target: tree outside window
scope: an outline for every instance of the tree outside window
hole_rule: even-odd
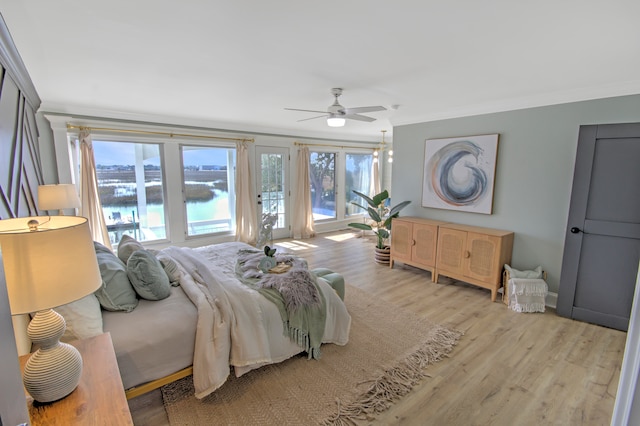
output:
[[[335,219],[337,215],[336,206],[336,199],[335,195],[336,189],[335,173],[336,153],[332,152],[310,152],[310,176],[312,205],[314,221],[318,221],[330,219]]]

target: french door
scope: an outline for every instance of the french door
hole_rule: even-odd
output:
[[[257,174],[256,189],[258,208],[258,220],[261,221],[264,214],[277,215],[277,220],[273,227],[272,236],[273,239],[286,238],[290,236],[290,222],[289,205],[290,195],[289,172],[289,152],[288,148],[282,148],[262,146],[256,146],[256,163],[258,172]],[[261,226],[258,227],[260,232]]]

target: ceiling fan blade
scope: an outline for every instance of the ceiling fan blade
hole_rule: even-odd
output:
[[[356,114],[346,114],[341,116],[342,117],[347,119],[351,119],[360,121],[371,122],[376,120],[375,118]]]
[[[295,111],[312,112],[317,113],[321,113],[325,114],[328,112],[324,111],[312,110],[303,109],[285,108],[284,109],[286,110]]]
[[[311,120],[319,118],[327,117],[330,114],[323,114],[325,115],[317,116],[313,117],[299,120],[296,120],[299,122]]]
[[[382,106],[367,106],[369,107],[365,107],[345,108],[344,110],[346,114],[353,114],[371,112],[383,111],[387,109],[386,108]]]

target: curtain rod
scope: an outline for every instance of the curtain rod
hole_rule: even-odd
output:
[[[366,149],[377,150],[381,148],[377,147],[369,147],[347,146],[343,146],[327,144],[308,144],[295,141],[293,145],[302,146],[310,146],[327,147],[345,149],[349,148],[362,149]]]
[[[129,130],[122,129],[108,128],[95,127],[79,126],[67,124],[67,129],[89,130],[106,131],[113,132],[138,134],[157,135],[173,137],[185,137],[194,138],[211,139],[229,141],[252,142],[256,141],[252,138],[237,138],[216,136],[200,135],[181,133],[154,131],[137,130],[133,129]]]

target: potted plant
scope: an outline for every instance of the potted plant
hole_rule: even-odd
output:
[[[387,189],[376,195],[371,198],[360,192],[353,190],[354,193],[361,197],[368,203],[368,208],[354,202],[351,203],[367,211],[371,219],[371,223],[349,223],[348,226],[362,230],[372,230],[377,237],[375,261],[379,263],[389,263],[390,254],[390,250],[389,246],[385,244],[390,234],[392,219],[398,217],[401,210],[412,202],[410,201],[404,201],[391,208],[385,207],[386,201],[390,198]]]
[[[258,268],[263,272],[266,273],[272,268],[278,265],[275,257],[276,248],[270,248],[268,245],[264,247],[264,252],[265,256],[260,260]]]

